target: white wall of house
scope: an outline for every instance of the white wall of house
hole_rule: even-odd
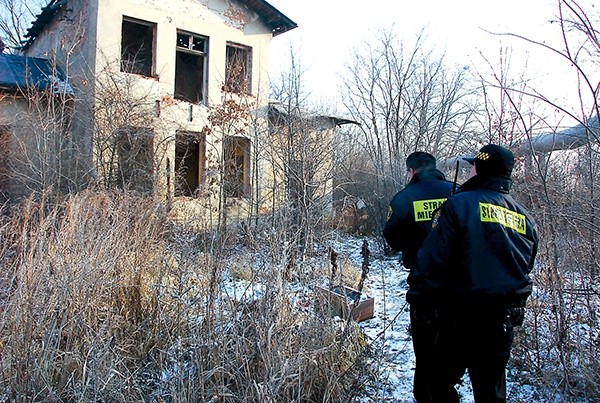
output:
[[[167,198],[167,192],[173,195],[173,180],[168,190],[165,185],[167,169],[171,178],[174,178],[175,132],[180,131],[201,132],[206,125],[210,107],[214,107],[223,102],[225,97],[236,97],[222,92],[225,76],[227,43],[234,43],[252,48],[251,93],[244,98],[251,98],[254,108],[259,108],[268,102],[268,49],[272,34],[269,29],[258,20],[258,16],[235,1],[220,0],[202,1],[185,0],[165,2],[134,0],[107,0],[99,2],[96,71],[103,69],[107,63],[114,64],[121,58],[121,34],[120,25],[124,18],[131,18],[155,24],[155,45],[154,78],[139,77],[139,91],[151,95],[151,102],[160,101],[160,119],[155,122],[156,146],[163,147],[156,172],[166,173],[158,178],[163,190],[161,197]],[[205,103],[196,104],[174,99],[176,48],[178,32],[206,37],[208,50],[207,77],[207,99]],[[213,188],[203,199],[180,197],[173,199],[176,214],[185,218],[207,211],[207,205],[215,206],[217,193]],[[207,169],[211,170],[211,164],[220,159],[218,152],[222,149],[222,138],[218,131],[214,131],[206,137]],[[249,208],[244,198],[231,205],[239,215]]]
[[[263,23],[257,14],[235,0],[82,0],[70,1],[36,39],[27,51],[29,55],[47,57],[55,55],[64,61],[67,74],[75,79],[73,83],[80,99],[95,103],[105,79],[127,88],[133,97],[139,96],[144,102],[143,108],[150,112],[143,124],[152,130],[155,137],[153,143],[158,156],[155,168],[159,185],[155,190],[158,196],[165,199],[173,195],[175,147],[175,135],[178,131],[201,132],[208,123],[207,118],[211,108],[219,105],[226,99],[236,99],[236,94],[223,92],[226,67],[226,51],[228,43],[251,48],[251,90],[242,97],[257,110],[268,104],[268,66],[269,45],[272,35],[270,28]],[[178,42],[178,32],[201,36],[206,39],[208,59],[206,66],[206,96],[204,102],[187,102],[174,96],[176,76],[176,46]],[[152,74],[132,74],[119,71],[122,51],[122,26],[124,18],[149,24],[154,31]],[[223,141],[218,131],[212,131],[206,138],[207,161],[218,161]],[[174,206],[181,205],[181,211],[197,212],[206,210],[207,201],[187,196],[174,199]],[[84,135],[89,135],[92,108],[80,108],[78,122],[84,122],[79,129]],[[238,211],[249,209],[243,199],[233,204]],[[260,130],[265,130],[265,122],[259,122]],[[110,78],[100,72],[111,70]],[[167,177],[172,178],[167,189]]]
[[[104,0],[99,2],[98,19],[97,47],[99,56],[96,61],[96,71],[104,67],[106,62],[120,60],[121,44],[121,31],[120,27],[123,17],[135,18],[156,24],[156,34],[155,71],[158,80],[145,80],[147,85],[152,87],[157,97],[173,95],[175,76],[175,48],[178,30],[208,37],[208,91],[209,105],[220,104],[222,96],[221,86],[225,76],[225,53],[227,41],[252,47],[252,95],[257,97],[259,103],[266,103],[268,92],[268,48],[272,35],[269,29],[257,20],[258,16],[250,12],[236,2],[223,0],[201,1],[182,0],[165,2],[136,0]],[[184,110],[181,115],[187,117],[186,105],[180,105]],[[197,114],[202,115],[201,107]],[[231,16],[238,16],[235,20]]]

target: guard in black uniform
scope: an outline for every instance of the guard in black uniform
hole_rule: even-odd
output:
[[[498,145],[490,144],[481,148],[474,158],[464,158],[473,164],[472,177],[462,185],[460,192],[449,198],[433,219],[433,230],[418,253],[418,266],[414,276],[423,287],[421,291],[436,305],[439,329],[432,357],[432,378],[433,402],[459,402],[455,386],[468,369],[476,402],[506,402],[506,378],[505,371],[513,341],[513,327],[522,324],[526,301],[532,291],[532,283],[529,274],[533,268],[538,246],[538,235],[534,221],[530,214],[509,195],[514,158],[512,152]]]
[[[431,391],[426,380],[430,378],[429,357],[433,349],[433,342],[436,334],[432,324],[433,309],[427,300],[420,298],[418,285],[413,282],[412,274],[417,264],[417,252],[423,241],[431,230],[431,220],[433,212],[450,196],[453,190],[453,183],[446,180],[444,174],[436,168],[436,159],[432,154],[418,151],[411,154],[407,157],[406,164],[411,179],[407,185],[391,199],[389,216],[384,228],[383,234],[387,242],[392,249],[402,252],[402,263],[410,272],[408,278],[409,289],[407,295],[407,300],[410,304],[411,326],[411,332],[416,361],[413,392],[416,400],[420,403],[426,403],[431,401]]]

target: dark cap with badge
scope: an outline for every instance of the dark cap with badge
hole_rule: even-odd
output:
[[[470,163],[475,165],[477,175],[486,176],[493,176],[506,178],[510,178],[514,165],[514,156],[511,151],[501,146],[493,144],[489,144],[482,147],[474,157],[468,157],[462,158]]]

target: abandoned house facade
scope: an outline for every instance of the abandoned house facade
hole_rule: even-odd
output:
[[[25,61],[44,60],[56,70],[43,75],[55,85],[47,96],[57,106],[33,113],[35,119],[53,123],[56,147],[61,153],[49,152],[57,168],[52,170],[59,188],[78,189],[95,182],[109,188],[125,188],[158,198],[168,203],[175,218],[183,220],[229,216],[242,217],[273,211],[286,200],[299,205],[308,199],[317,200],[320,213],[332,207],[332,139],[337,126],[353,122],[325,115],[305,114],[296,108],[269,101],[269,44],[273,37],[295,28],[295,23],[264,0],[176,0],[165,2],[150,0],[51,0],[37,17],[28,32],[21,56]],[[0,112],[0,129],[21,139],[29,129],[33,144],[39,141],[39,124],[35,123],[15,134],[18,114]],[[32,113],[32,105],[39,105],[27,85],[16,85],[25,109]],[[31,69],[24,68],[25,82],[31,81]],[[47,88],[36,85],[38,94]],[[69,86],[55,84],[64,80]],[[2,102],[0,110],[9,111]],[[14,184],[13,189],[28,188]],[[3,164],[15,170],[15,164]],[[32,160],[27,154],[22,160]]]
[[[55,160],[77,173],[82,183],[99,182],[106,186],[132,189],[169,201],[179,216],[225,208],[256,212],[273,203],[273,164],[259,155],[273,130],[268,124],[269,108],[267,67],[270,41],[274,36],[296,27],[295,23],[264,1],[194,0],[179,0],[166,3],[147,0],[56,0],[49,3],[32,23],[21,56],[2,55],[4,60],[21,57],[21,65],[45,60],[45,66],[54,66],[55,72],[46,71],[38,76],[68,79],[70,92],[61,98],[61,105],[68,105],[60,116],[53,112],[38,119],[66,122],[57,135],[60,149],[70,150],[60,155],[48,150]],[[5,139],[26,137],[27,129],[16,130],[24,114],[32,112],[31,87],[41,94],[47,87],[33,86],[32,69],[22,66],[21,74],[26,78],[8,85],[11,101],[4,95],[0,109],[0,127]],[[29,129],[32,139],[39,135],[39,124],[32,123]],[[14,164],[3,163],[14,172],[4,178],[16,177]],[[2,189],[12,188],[7,180]],[[22,147],[11,144],[12,151]]]
[[[73,145],[80,155],[89,155],[89,167],[81,160],[78,170],[109,187],[129,188],[170,201],[179,216],[188,211],[207,211],[207,205],[219,208],[230,206],[246,209],[252,186],[253,132],[268,132],[266,119],[261,119],[257,112],[268,108],[268,48],[273,36],[294,28],[296,24],[265,1],[189,0],[162,2],[147,0],[56,0],[46,6],[31,27],[24,48],[24,56],[54,59],[62,67],[75,91],[75,106],[71,126]]]

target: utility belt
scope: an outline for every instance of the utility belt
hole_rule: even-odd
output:
[[[522,326],[525,314],[525,309],[524,305],[518,306],[497,305],[493,306],[486,306],[474,308],[463,306],[452,306],[438,307],[427,304],[411,304],[410,311],[411,326],[435,326],[444,323],[452,322],[461,323],[478,323],[482,325],[500,325],[509,327]]]

